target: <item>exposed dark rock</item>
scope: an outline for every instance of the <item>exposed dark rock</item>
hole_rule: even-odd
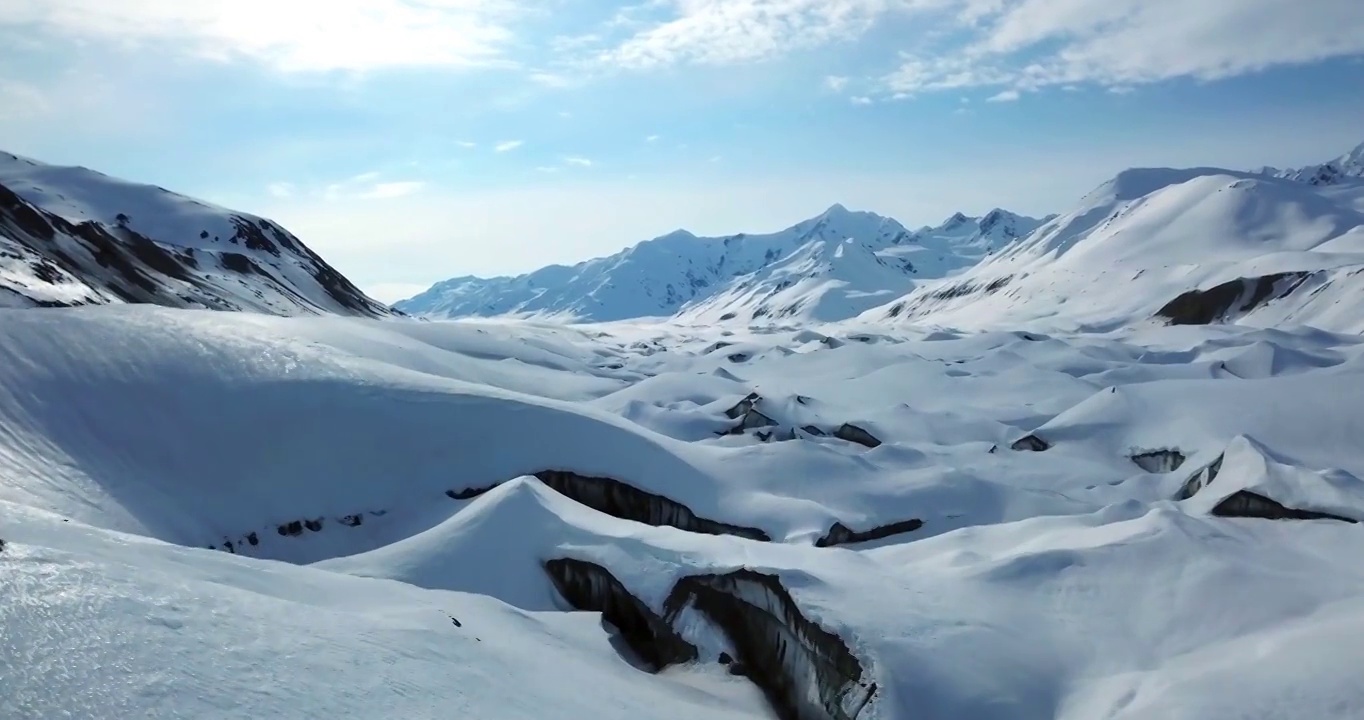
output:
[[[737,419],[743,416],[753,409],[756,403],[761,397],[758,393],[753,392],[738,402],[736,405],[725,411],[726,418]]]
[[[304,525],[307,530],[314,532],[322,531],[321,530],[323,526],[323,522],[321,518],[313,520],[305,520]]]
[[[563,471],[543,471],[534,475],[545,485],[577,502],[615,517],[655,526],[668,526],[691,532],[715,535],[732,535],[760,541],[770,541],[770,536],[758,528],[739,526],[699,517],[684,505],[668,498],[636,488],[611,478],[583,476]]]
[[[363,515],[356,513],[358,514],[346,515],[339,519],[339,522],[343,525],[353,527],[360,526],[363,522]]]
[[[220,260],[221,264],[225,269],[242,274],[251,274],[259,272],[255,264],[245,254],[230,252],[221,253]]]
[[[721,664],[728,665],[733,663],[733,658],[729,653],[725,652],[721,652],[718,657],[718,662]],[[3,547],[1,543],[0,547]]]
[[[1309,520],[1326,519],[1358,524],[1356,519],[1328,513],[1287,507],[1267,497],[1248,490],[1240,490],[1226,498],[1213,508],[1212,514],[1221,517],[1244,517],[1248,518]]]
[[[475,498],[490,491],[498,486],[496,484],[481,487],[467,488],[460,490],[448,490],[444,493],[452,499],[459,500],[467,500]]]
[[[827,434],[823,430],[816,426],[812,425],[806,425],[801,427],[802,431],[810,435],[818,437],[826,436]]]
[[[1051,444],[1032,434],[1030,434],[1016,441],[1010,446],[1012,450],[1019,451],[1043,452],[1051,448]]]
[[[751,355],[747,353],[734,353],[727,356],[727,358],[730,362],[739,363],[747,362],[751,357]]]
[[[1311,274],[1299,272],[1273,274],[1254,278],[1241,278],[1224,283],[1205,290],[1192,290],[1179,295],[1158,310],[1155,316],[1167,319],[1171,325],[1202,325],[1224,321],[1257,308],[1268,302],[1287,296],[1299,287]]]
[[[1179,469],[1187,459],[1180,451],[1172,449],[1165,449],[1134,454],[1130,458],[1133,462],[1147,472],[1156,473],[1168,473]]]
[[[0,539],[0,552],[4,552],[6,545],[5,541],[2,539]]]
[[[1173,498],[1177,501],[1187,500],[1215,480],[1219,473],[1224,460],[1224,455],[1219,455],[1214,461],[1194,474],[1180,489]]]
[[[253,546],[259,545],[259,538],[256,532],[252,532],[247,534],[246,538],[249,544]]]
[[[808,405],[813,400],[806,396],[800,395],[796,395],[795,399],[798,404],[804,405]]]
[[[235,550],[234,543],[230,541],[224,541],[224,548],[230,553],[235,554]]]
[[[854,720],[875,693],[876,683],[863,683],[864,668],[843,640],[805,617],[777,576],[743,569],[729,573],[689,576],[678,581],[664,604],[664,617],[674,623],[684,612],[696,611],[716,625],[728,638],[736,653],[736,665],[742,665],[742,672],[760,687],[781,720]]]
[[[279,535],[284,536],[297,536],[302,534],[303,530],[303,522],[295,520],[278,526],[277,530]]]
[[[870,448],[875,448],[881,445],[883,442],[874,436],[866,430],[860,427],[851,424],[845,423],[838,428],[834,433],[834,437],[846,441],[855,443]]]
[[[916,531],[922,527],[924,523],[919,519],[915,518],[875,527],[865,531],[856,531],[851,529],[839,522],[835,522],[826,534],[815,542],[816,547],[828,547],[865,542]]]
[[[630,649],[648,671],[657,672],[671,665],[694,661],[699,657],[697,648],[680,637],[671,626],[631,593],[606,569],[594,563],[571,559],[554,559],[545,563],[544,567],[560,595],[577,610],[599,612],[604,620],[616,628]]]

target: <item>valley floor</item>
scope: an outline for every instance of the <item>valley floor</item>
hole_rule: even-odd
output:
[[[178,717],[781,718],[860,720],[1200,720],[1364,718],[1364,646],[1364,532],[1364,340],[1302,328],[1144,327],[1107,334],[1069,335],[836,325],[749,331],[639,323],[592,325],[297,318],[124,306],[0,312],[0,718]]]

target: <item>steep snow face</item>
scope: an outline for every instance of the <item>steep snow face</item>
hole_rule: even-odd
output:
[[[122,181],[81,167],[57,167],[0,151],[0,306],[62,306],[127,302],[287,315],[327,313],[368,316],[389,316],[392,311],[368,297],[292,235],[269,220],[221,208],[159,188]]]
[[[593,260],[571,267],[551,266],[523,276],[486,279],[461,277],[439,283],[424,293],[394,306],[407,313],[433,317],[516,315],[561,316],[597,322],[678,314],[690,321],[711,322],[722,320],[769,321],[781,319],[834,320],[850,317],[908,290],[919,277],[937,278],[967,266],[1034,227],[1038,221],[997,210],[979,219],[956,215],[941,227],[911,233],[895,221],[869,212],[853,212],[837,204],[822,214],[777,233],[703,239],[681,230],[635,246],[610,257]]]
[[[1185,305],[1206,305],[1192,315],[1204,315],[1206,321],[1240,321],[1256,323],[1307,322],[1344,330],[1364,329],[1357,316],[1341,315],[1335,305],[1364,299],[1360,273],[1364,270],[1364,184],[1346,183],[1327,189],[1286,179],[1211,168],[1127,170],[1084,197],[1076,209],[1051,220],[1024,239],[959,276],[916,289],[903,298],[866,314],[867,319],[910,319],[963,327],[1038,325],[1042,327],[1102,329],[1175,318],[1165,306],[1183,294],[1233,284],[1203,299],[1185,298]]]

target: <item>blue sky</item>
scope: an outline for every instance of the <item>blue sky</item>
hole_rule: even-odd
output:
[[[539,0],[0,0],[0,148],[159,185],[280,220],[362,286],[391,301],[449,276],[518,272],[607,253],[678,227],[712,234],[774,230],[818,213],[834,202],[891,215],[911,226],[938,222],[956,210],[978,214],[997,206],[1032,214],[1057,213],[1121,168],[1137,165],[1289,166],[1325,161],[1364,140],[1364,1],[1334,0]]]

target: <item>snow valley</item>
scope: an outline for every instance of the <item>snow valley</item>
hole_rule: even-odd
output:
[[[1060,215],[1035,221],[999,211],[919,230],[838,206],[776,235],[702,239],[678,232],[601,260],[512,279],[450,281],[399,307],[412,318],[373,303],[282,227],[153,188],[14,158],[0,181],[0,284],[8,293],[0,326],[0,718],[210,717],[777,718],[784,720],[1162,720],[1364,717],[1364,648],[1341,639],[1364,635],[1364,450],[1364,356],[1357,288],[1364,190],[1349,156],[1312,171],[1143,170],[1124,172]]]

